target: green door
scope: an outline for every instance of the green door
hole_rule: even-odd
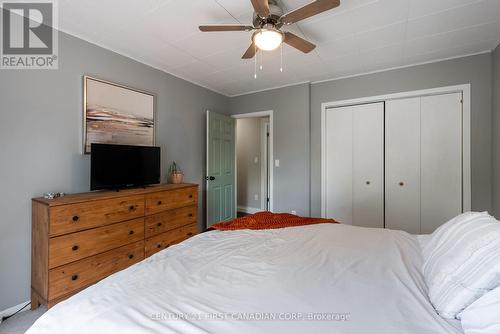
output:
[[[207,114],[207,211],[207,227],[218,222],[230,220],[236,217],[235,188],[235,120],[227,116],[208,111]]]

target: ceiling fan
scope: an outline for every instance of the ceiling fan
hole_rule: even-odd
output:
[[[253,17],[253,26],[247,25],[210,25],[198,26],[202,32],[241,31],[254,31],[252,37],[252,43],[242,57],[244,59],[250,59],[254,57],[258,50],[270,51],[278,48],[283,42],[305,53],[312,51],[316,46],[308,41],[290,32],[281,31],[282,27],[302,20],[339,6],[341,0],[316,0],[302,7],[285,14],[276,0],[250,0],[255,11]]]

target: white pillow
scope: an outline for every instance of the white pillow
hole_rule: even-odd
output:
[[[497,287],[496,289],[487,293],[473,303],[462,312],[461,319],[462,328],[465,334],[496,334],[500,333],[500,287]]]
[[[427,249],[428,253],[423,268],[424,278],[429,289],[429,298],[437,312],[445,318],[459,318],[458,314],[484,294],[500,285],[500,224],[492,217],[486,214],[480,214],[468,213],[450,221],[441,229],[436,231],[436,240],[433,240],[434,246],[431,250]]]
[[[465,212],[449,220],[449,221],[442,225],[433,232],[426,241],[422,248],[422,252],[424,260],[424,262],[427,261],[430,255],[436,248],[441,247],[444,240],[445,235],[449,234],[449,231],[458,226],[471,220],[486,216],[491,217],[487,212]]]

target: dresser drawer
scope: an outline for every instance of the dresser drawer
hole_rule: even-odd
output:
[[[168,231],[150,238],[146,239],[145,250],[145,256],[148,257],[154,254],[159,251],[175,244],[179,243],[188,238],[197,234],[197,224],[191,224],[189,225],[183,226],[173,230]]]
[[[159,213],[151,216],[147,216],[145,219],[146,238],[189,224],[196,223],[197,219],[197,206],[190,206]]]
[[[139,218],[131,221],[113,224],[89,230],[52,238],[49,241],[49,268],[53,268],[100,253],[134,242],[144,239],[144,218]]]
[[[143,240],[103,253],[81,260],[53,269],[49,270],[49,300],[55,299],[94,283],[110,275],[144,259],[144,242]]]
[[[146,195],[146,214],[152,214],[161,212],[172,209],[191,205],[195,205],[197,202],[198,192],[197,187],[189,187],[170,191],[153,193]]]
[[[65,234],[128,220],[144,216],[144,196],[133,196],[114,199],[92,201],[88,202],[57,206],[52,208],[50,212],[50,228],[49,232],[51,236]]]

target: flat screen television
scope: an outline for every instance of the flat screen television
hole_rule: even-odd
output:
[[[160,147],[101,144],[91,144],[91,190],[110,189],[119,189],[143,186],[160,183]]]

